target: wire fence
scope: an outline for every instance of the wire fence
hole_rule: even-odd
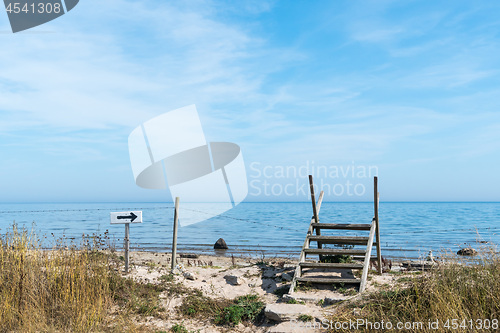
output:
[[[232,225],[250,224],[278,231],[291,232],[284,239],[283,235],[278,243],[273,240],[281,237],[270,232],[267,244],[263,246],[246,243],[234,243],[231,251],[247,254],[265,252],[274,255],[290,255],[300,250],[300,246],[294,243],[302,243],[305,236],[310,219],[309,211],[305,211],[298,224],[290,223],[285,225],[274,223],[272,213],[271,219],[263,220],[235,216],[239,212],[231,211],[215,216],[210,212],[183,206],[182,209],[206,215],[208,219],[220,221],[236,221]],[[428,252],[427,246],[435,248],[435,244],[417,244],[416,241],[408,243],[408,235],[416,235],[420,238],[438,234],[441,241],[446,233],[464,234],[469,233],[489,233],[495,235],[500,230],[500,226],[484,226],[473,227],[469,225],[461,228],[425,228],[418,226],[412,226],[413,230],[409,229],[395,229],[385,228],[382,224],[381,236],[389,241],[382,240],[385,245],[382,249],[385,256],[389,258],[402,258],[409,259],[416,258]],[[43,214],[66,213],[89,213],[85,217],[88,221],[92,221],[96,215],[101,216],[100,212],[141,210],[147,212],[161,211],[157,213],[163,215],[173,214],[174,206],[160,203],[156,206],[139,205],[129,206],[102,206],[82,208],[55,209],[21,209],[0,211],[0,218],[15,214],[22,215],[35,214],[34,220],[38,215],[42,219]],[[158,243],[151,243],[152,240],[143,239],[130,246],[133,250],[160,251],[168,250],[170,245],[169,240]],[[71,232],[72,227],[68,225],[68,228],[60,229],[64,238],[71,241],[82,239],[90,240],[98,236],[100,228],[99,226],[96,233],[86,232],[82,235],[76,231]],[[211,249],[211,244],[205,244],[208,239],[204,239],[198,244],[186,243],[184,250],[199,253],[205,253]],[[120,235],[115,232],[110,236],[115,243],[121,241]],[[345,218],[349,212],[343,212],[343,216],[337,213],[335,218]],[[392,215],[390,224],[397,223],[397,217]],[[65,218],[71,225],[72,215],[68,214]],[[260,242],[262,244],[263,240],[259,238],[258,240],[252,239],[252,243]],[[276,218],[276,221],[282,222],[283,218]],[[451,245],[458,245],[458,241]],[[331,223],[336,221],[327,221]]]
[[[174,209],[174,206],[160,206],[158,207],[117,207],[95,208],[71,209],[56,209],[34,210],[20,210],[2,211],[0,214],[12,214],[43,213],[74,212],[110,211],[127,210],[163,210]],[[388,232],[381,230],[381,234],[386,235],[399,235],[414,234],[437,233],[455,232],[460,231],[466,232],[495,231],[500,230],[500,226],[498,227],[476,227],[445,229],[435,229],[398,231]],[[266,222],[243,218],[236,217],[225,214],[216,215],[216,218],[222,218],[237,221],[255,224],[263,226],[270,227],[281,230],[287,230],[306,233],[306,229],[291,228],[290,226],[277,225]],[[212,217],[212,213],[188,208],[183,208],[183,209],[198,213],[205,214]],[[308,220],[306,216],[304,220]]]

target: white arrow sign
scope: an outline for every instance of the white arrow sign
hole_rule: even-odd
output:
[[[110,215],[111,224],[119,224],[138,223],[142,223],[142,211],[129,211],[125,212],[111,212]]]

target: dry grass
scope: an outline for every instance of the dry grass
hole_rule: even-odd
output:
[[[198,290],[187,288],[170,274],[162,275],[156,283],[140,282],[124,276],[120,273],[122,263],[113,253],[103,250],[104,240],[95,234],[89,243],[84,237],[81,246],[66,246],[63,240],[57,240],[53,249],[47,250],[41,248],[37,234],[14,226],[0,237],[0,332],[146,332],[155,330],[146,326],[144,319],[154,317],[163,321],[169,319],[159,295],[170,297],[183,296],[182,304],[177,308],[178,314],[187,318],[206,318],[218,325],[231,326],[237,325],[241,321],[254,321],[262,311],[263,305],[256,295],[248,295],[235,300],[213,299],[206,297]],[[182,329],[182,325],[177,325],[176,330]]]
[[[110,309],[115,305],[127,305],[122,312],[150,313],[158,310],[153,296],[158,294],[156,287],[146,286],[138,287],[130,280],[119,275],[117,261],[110,255],[96,249],[100,240],[93,239],[93,244],[85,243],[79,248],[64,246],[62,241],[58,241],[53,250],[42,250],[36,234],[25,229],[19,229],[15,224],[8,232],[0,237],[0,332],[15,331],[25,332],[44,331],[82,332],[97,331],[116,331],[119,326],[121,331],[133,331],[141,329],[123,315],[117,314],[110,316]],[[127,302],[122,300],[128,297]]]
[[[494,249],[483,249],[479,259],[474,263],[456,262],[441,265],[427,274],[412,278],[390,290],[384,290],[373,293],[367,299],[343,304],[332,318],[332,324],[352,321],[364,324],[358,327],[360,332],[381,331],[365,323],[373,323],[390,322],[395,329],[398,322],[409,325],[405,332],[422,332],[451,331],[455,332],[498,331],[500,315],[500,259]],[[331,332],[347,332],[351,329],[332,329]],[[439,319],[437,331],[434,326],[429,327],[429,321],[435,323]]]

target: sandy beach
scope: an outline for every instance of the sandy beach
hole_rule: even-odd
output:
[[[454,253],[436,253],[423,260],[398,263],[382,258],[383,273],[378,272],[375,259],[368,261],[366,266],[359,265],[359,259],[353,255],[348,263],[338,263],[336,270],[329,270],[326,264],[307,261],[301,276],[291,293],[297,261],[279,257],[237,257],[233,255],[206,255],[178,252],[176,267],[172,270],[171,253],[136,251],[129,252],[129,271],[125,272],[125,253],[111,248],[84,248],[62,246],[49,250],[33,247],[34,239],[27,231],[14,228],[0,242],[0,330],[28,332],[42,331],[65,332],[79,331],[98,332],[167,332],[182,333],[207,332],[349,332],[351,326],[343,326],[351,322],[405,324],[429,325],[413,327],[410,332],[434,332],[434,325],[446,328],[448,318],[460,318],[465,321],[480,318],[485,319],[478,324],[497,327],[498,321],[499,260],[497,248],[486,245],[459,259]],[[360,294],[361,285],[349,281],[359,281],[361,266],[368,274],[364,290]],[[306,279],[309,273],[318,274],[325,282],[316,283]],[[373,331],[362,326],[359,331]]]
[[[336,291],[331,288],[313,289],[298,292],[294,294],[295,301],[291,301],[278,292],[288,286],[296,268],[296,261],[276,257],[260,259],[239,257],[196,255],[180,253],[178,261],[183,272],[176,270],[174,280],[188,288],[199,290],[209,298],[231,300],[241,296],[256,294],[266,304],[265,315],[258,324],[242,323],[235,327],[223,327],[215,325],[207,318],[189,318],[179,313],[178,308],[182,303],[183,295],[160,295],[162,305],[166,310],[166,320],[151,316],[147,317],[136,316],[135,321],[153,330],[170,330],[176,324],[181,323],[188,331],[204,332],[320,332],[320,329],[305,326],[314,322],[318,325],[334,313],[336,303],[360,295],[352,290]],[[130,273],[124,275],[139,282],[157,284],[165,274],[169,274],[171,270],[171,253],[130,252]],[[378,286],[393,284],[396,278],[393,274],[370,275],[367,290],[374,291]],[[273,314],[268,313],[275,310],[289,312],[284,320],[272,320]],[[300,315],[312,316],[309,324],[298,320]],[[190,278],[185,277],[189,271]],[[118,257],[123,254],[118,252]]]

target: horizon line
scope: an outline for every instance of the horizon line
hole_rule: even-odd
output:
[[[159,201],[39,201],[17,202],[1,202],[0,204],[69,204],[105,204],[128,203],[132,203],[163,204],[167,204],[174,203],[173,201],[169,202]],[[449,203],[500,203],[500,201],[472,201],[468,200],[460,201],[445,201],[447,200],[439,201],[419,201],[415,200],[411,201],[398,201],[390,200],[386,201],[380,200],[380,203]],[[309,199],[308,201],[244,201],[239,204],[260,203],[312,203]],[[367,201],[323,201],[323,203],[373,203],[373,200],[369,200]],[[203,204],[208,204],[213,203],[217,204],[217,202],[186,202],[184,203],[194,204],[198,203]]]

